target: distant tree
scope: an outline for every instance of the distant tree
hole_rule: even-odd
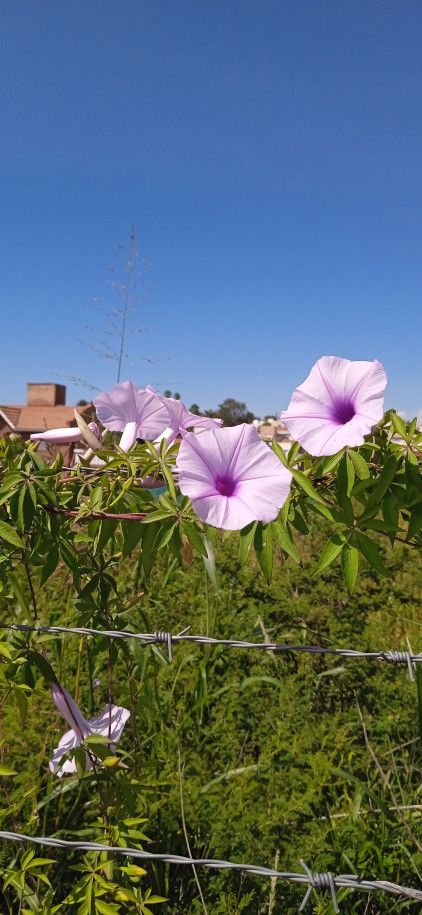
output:
[[[181,397],[180,393],[176,392],[175,392],[173,396],[174,396],[174,399],[179,400],[181,399]]]
[[[215,411],[209,410],[205,412],[207,416],[219,417],[222,419],[225,426],[233,426],[242,423],[251,423],[254,418],[254,414],[247,410],[247,405],[243,402],[239,402],[232,398],[227,398],[218,407]]]
[[[77,406],[84,406],[88,405],[88,401],[84,399],[82,399],[77,402]]]
[[[200,410],[198,404],[194,403],[190,406],[190,408],[189,409],[192,414],[196,415],[200,415]]]
[[[172,394],[171,390],[167,389],[164,392],[164,396],[167,397],[171,397],[172,395]]]

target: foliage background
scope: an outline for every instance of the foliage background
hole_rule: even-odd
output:
[[[298,871],[301,857],[315,870],[366,875],[418,886],[421,864],[420,786],[421,754],[419,738],[417,689],[404,667],[299,654],[278,655],[177,643],[171,664],[163,646],[146,647],[113,641],[113,700],[125,705],[129,671],[137,710],[137,786],[132,786],[131,813],[146,817],[147,849],[186,855],[181,799],[192,855],[230,859]],[[318,577],[311,575],[327,537],[324,521],[314,520],[310,536],[300,544],[303,568],[283,559],[278,547],[272,582],[266,586],[254,556],[239,573],[237,562],[237,534],[216,549],[219,593],[210,586],[202,560],[186,551],[184,569],[172,555],[161,554],[147,582],[138,548],[117,568],[119,602],[144,592],[125,615],[125,621],[138,631],[179,630],[190,624],[192,632],[230,638],[310,643],[366,649],[404,648],[406,636],[417,651],[421,627],[419,615],[422,577],[418,553],[400,545],[378,545],[391,578],[384,579],[364,564],[354,596],[347,595],[339,565],[333,564]],[[22,728],[16,701],[5,703],[2,716],[3,761],[18,773],[9,783],[9,800],[28,795],[15,815],[23,831],[100,839],[97,794],[92,778],[55,780],[48,772],[48,759],[63,729],[42,677],[37,675]],[[43,641],[61,681],[77,699],[87,718],[108,700],[108,646],[104,640],[67,636]],[[302,888],[279,883],[273,896],[269,882],[258,877],[201,869],[198,875],[209,913],[278,913],[295,911],[305,893]],[[195,881],[188,869],[148,864],[146,882],[170,901],[158,908],[179,915],[204,911]],[[62,562],[39,595],[38,615],[43,622],[73,624],[78,617],[69,570]],[[340,891],[342,913],[415,912],[420,908],[412,901]],[[65,898],[76,878],[70,868],[81,856],[51,852],[57,863],[45,869],[56,891],[55,902]],[[0,600],[2,619],[27,619],[30,594],[24,575],[18,574],[13,600],[4,593]],[[128,796],[111,781],[106,790],[117,822]],[[365,743],[358,705],[364,717],[370,742],[384,773],[382,778]],[[331,901],[314,893],[309,911],[332,912]],[[2,912],[16,912],[16,895],[10,886],[3,895]],[[2,868],[10,867],[18,850],[2,845]],[[3,635],[10,646],[33,643],[34,638]],[[130,754],[134,737],[128,725],[120,747]],[[408,831],[394,807],[396,803],[414,808],[404,813]],[[2,828],[13,828],[6,804]]]

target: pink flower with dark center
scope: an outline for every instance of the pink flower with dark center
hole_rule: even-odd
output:
[[[129,710],[113,705],[106,705],[100,715],[93,718],[89,721],[85,720],[77,705],[66,689],[54,682],[51,689],[53,701],[61,714],[72,728],[64,734],[54,752],[49,764],[50,771],[62,778],[62,775],[76,772],[76,764],[74,759],[68,760],[59,768],[60,761],[65,754],[80,745],[88,735],[95,734],[103,736],[106,740],[110,740],[110,755],[112,755],[119,740],[126,722],[130,716]],[[86,771],[92,770],[92,761],[86,753]]]
[[[80,442],[84,441],[84,436],[77,426],[75,427],[59,428],[38,433],[34,433],[30,435],[30,440],[35,442],[38,441],[45,441],[54,444],[63,444],[75,442]],[[88,426],[97,438],[99,437],[99,429],[97,423],[89,423]],[[100,440],[97,444],[100,445]]]
[[[130,380],[116,385],[110,392],[99,394],[93,401],[99,420],[106,429],[123,433],[120,442],[120,447],[127,452],[137,438],[141,438],[153,441],[167,428],[169,418],[167,409],[159,395],[152,390],[142,390],[134,386]]]
[[[282,412],[280,418],[286,425],[291,435],[313,456],[332,455],[345,446],[359,446],[363,444],[364,438],[383,417],[383,394],[387,381],[385,370],[378,361],[354,361],[326,355],[317,361],[306,380],[294,391],[287,411]]]
[[[168,423],[166,428],[159,438],[160,439],[165,437],[169,446],[179,433],[183,435],[193,426],[201,428],[214,428],[222,426],[222,420],[218,418],[207,417],[191,413],[182,401],[171,397],[165,397],[159,394],[152,387],[148,385],[146,390],[160,397],[161,401],[168,411]]]
[[[179,486],[182,493],[191,499],[195,512],[201,520],[215,527],[230,530],[241,529],[251,522],[260,520],[266,523],[276,518],[289,493],[292,474],[260,438],[255,427],[245,424],[232,427],[209,429],[197,436],[193,433],[186,433],[181,443],[177,460],[177,468],[179,472]]]

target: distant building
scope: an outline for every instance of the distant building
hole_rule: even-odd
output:
[[[255,421],[254,423],[261,438],[265,441],[270,442],[273,438],[277,441],[285,452],[287,454],[294,442],[294,439],[293,439],[284,423],[279,419],[270,417],[263,421]]]
[[[27,403],[23,405],[0,405],[0,436],[14,433],[21,436],[23,440],[29,439],[30,434],[57,428],[76,427],[74,408],[89,423],[94,417],[94,409],[92,403],[84,406],[66,406],[66,386],[53,383],[27,383]],[[56,454],[58,449],[64,454],[66,460],[70,460],[73,456],[75,445],[71,444],[57,446],[53,446],[45,442],[39,442],[39,453],[46,452],[48,456]]]

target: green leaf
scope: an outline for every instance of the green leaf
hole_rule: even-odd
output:
[[[272,572],[273,553],[272,540],[272,532],[270,524],[266,525],[259,521],[255,530],[254,541],[254,548],[257,559],[264,576],[268,584],[271,582]]]
[[[345,583],[349,594],[353,592],[357,577],[359,560],[359,554],[357,549],[348,543],[345,543],[341,551],[341,566]]]
[[[334,561],[343,548],[345,540],[344,536],[336,532],[328,541],[325,545],[319,560],[313,574],[318,574],[325,568]]]
[[[278,520],[271,522],[272,531],[274,539],[284,552],[290,556],[297,564],[301,565],[301,558],[299,552],[290,535],[289,530],[285,527],[280,519],[276,519]]]
[[[60,557],[58,547],[54,544],[51,548],[45,561],[42,567],[41,577],[40,582],[42,586],[54,572],[58,565]]]
[[[298,441],[294,442],[290,449],[288,453],[287,460],[289,468],[294,463],[297,456],[299,452],[301,447]]]
[[[303,472],[293,469],[291,471],[294,479],[300,489],[301,489],[311,498],[318,502],[322,502],[324,501],[315,489],[308,478]]]
[[[207,557],[207,553],[202,534],[193,522],[184,519],[181,523],[181,527],[182,531],[187,537],[192,546],[200,552],[202,556]]]
[[[173,500],[176,501],[176,494],[174,482],[172,474],[169,468],[163,463],[161,467],[164,479],[165,479],[168,489],[170,495]]]
[[[122,557],[125,558],[130,555],[138,544],[142,537],[143,533],[143,528],[141,522],[137,523],[133,521],[128,521],[126,522],[122,522],[122,530],[124,542],[122,552]]]
[[[119,521],[114,521],[111,519],[105,519],[100,522],[98,539],[96,543],[95,554],[101,553],[108,542],[113,536],[119,524]]]
[[[16,771],[5,765],[1,763],[0,764],[0,776],[9,777],[9,776],[13,776],[17,774]]]
[[[102,915],[118,915],[121,906],[113,904],[109,904],[105,902],[97,897],[95,900],[95,906],[98,912]]]
[[[398,458],[394,455],[390,455],[386,460],[381,474],[377,482],[373,491],[369,497],[365,508],[368,510],[372,509],[375,505],[379,504],[387,491],[397,472],[400,462],[400,458]]]
[[[286,455],[281,447],[273,437],[272,444],[272,450],[284,465],[284,466],[288,467],[288,461]]]
[[[239,567],[242,568],[246,562],[250,552],[254,539],[257,522],[252,522],[240,530],[239,558],[238,559]]]
[[[356,451],[350,450],[348,453],[350,460],[353,465],[355,471],[360,480],[366,479],[370,477],[370,472],[367,464],[364,458]]]
[[[204,535],[203,538],[204,544],[207,551],[207,556],[203,558],[206,571],[216,593],[219,593],[219,587],[214,554],[213,546],[209,538]]]
[[[14,691],[14,695],[16,700],[19,711],[21,721],[22,725],[24,725],[26,718],[28,707],[28,700],[23,690],[16,688]]]
[[[343,455],[343,449],[341,451],[333,455],[325,457],[318,463],[318,474],[325,475],[332,471],[339,463]]]
[[[172,536],[174,531],[178,526],[177,520],[171,519],[166,522],[161,523],[154,541],[153,548],[154,551],[158,551],[164,547],[168,543]]]
[[[422,529],[422,503],[418,503],[412,507],[409,519],[406,540],[409,541]]]
[[[6,522],[0,521],[0,538],[8,542],[14,546],[21,549],[24,548],[23,542],[16,531],[10,526]]]
[[[356,531],[355,534],[356,540],[359,548],[364,557],[372,568],[373,568],[382,575],[388,578],[391,577],[390,573],[386,570],[382,562],[377,546],[371,539],[361,532]]]
[[[391,420],[392,426],[395,432],[400,435],[403,439],[407,440],[407,430],[406,425],[403,419],[399,415],[394,412],[392,412],[391,416]]]
[[[40,653],[34,650],[30,650],[28,653],[28,661],[32,664],[36,666],[42,675],[48,683],[52,683],[56,682],[56,677],[52,668],[48,660]]]

